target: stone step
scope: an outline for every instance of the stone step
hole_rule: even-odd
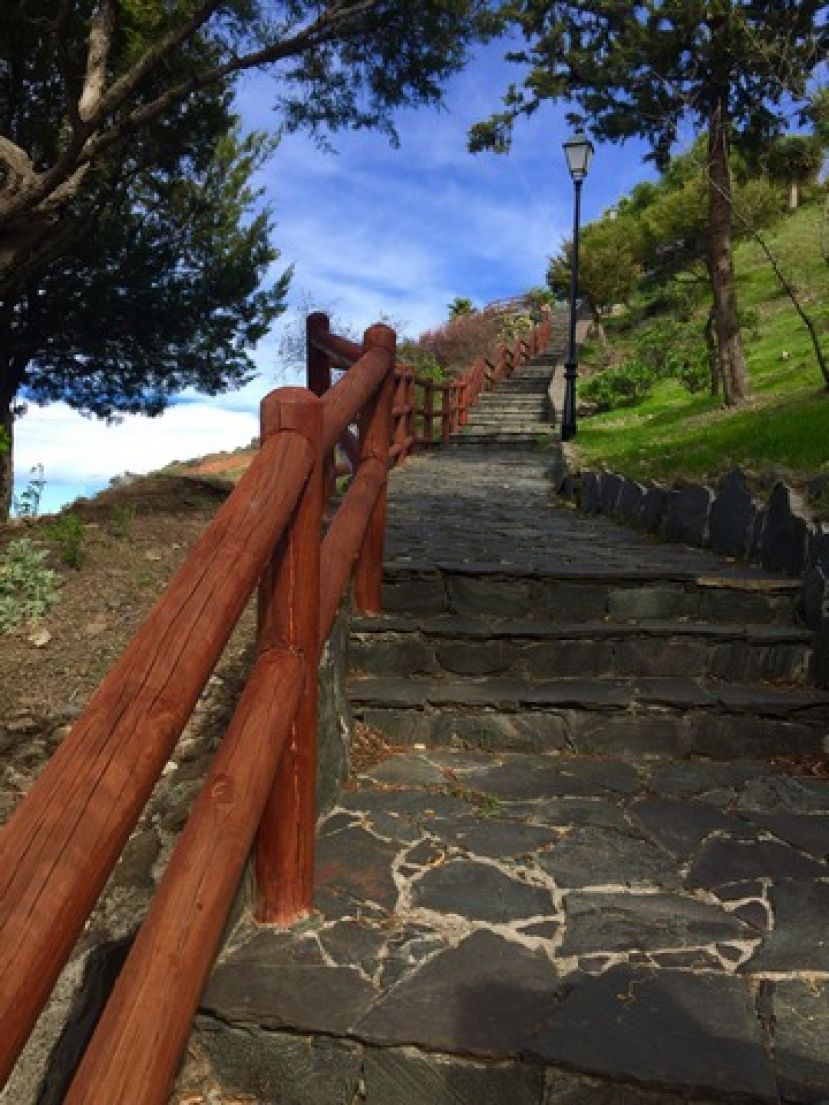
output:
[[[540,418],[532,419],[525,417],[515,417],[490,415],[486,416],[471,414],[465,427],[466,433],[474,433],[499,434],[503,433],[520,434],[536,434],[540,431],[547,430],[552,430],[552,421],[548,418]]]
[[[582,677],[598,678],[673,677],[707,678],[793,685],[808,683],[813,635],[807,630],[787,626],[664,622],[633,624],[586,622],[557,626],[528,621],[505,622],[482,619],[444,617],[417,619],[393,616],[353,620],[348,662],[352,671],[362,675],[423,675],[443,677],[498,675],[531,680]]]
[[[540,682],[504,678],[454,679],[353,676],[348,680],[348,693],[356,718],[381,731],[392,744],[529,752],[564,750],[584,755],[641,754],[679,758],[699,755],[721,760],[778,756],[818,755],[824,752],[829,714],[829,693],[677,678],[596,679],[562,679]]]
[[[530,451],[538,448],[543,441],[536,430],[536,433],[484,432],[475,432],[463,433],[451,438],[445,447],[454,448],[471,446],[478,447],[507,447],[518,450]]]
[[[524,619],[536,622],[562,624],[608,620],[612,622],[664,622],[673,621],[757,625],[775,623],[791,626],[796,620],[801,591],[800,581],[746,569],[726,569],[710,576],[632,568],[612,570],[556,567],[547,572],[530,572],[485,562],[421,564],[413,560],[396,560],[384,565],[384,611],[420,616],[445,615],[478,618]]]

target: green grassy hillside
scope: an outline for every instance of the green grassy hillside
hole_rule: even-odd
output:
[[[575,455],[583,467],[601,463],[633,477],[668,479],[680,475],[713,478],[736,463],[759,472],[775,467],[784,468],[797,479],[829,471],[829,398],[807,332],[756,242],[743,242],[735,254],[740,311],[750,320],[743,333],[751,380],[752,402],[736,411],[723,408],[720,401],[705,393],[691,394],[675,381],[658,382],[649,398],[635,406],[582,419]],[[829,264],[821,257],[820,242],[823,207],[822,199],[786,216],[763,233],[817,327],[829,357]],[[612,358],[618,363],[631,356],[639,334],[659,316],[643,319],[648,305],[640,301],[624,314],[608,321],[607,330]],[[599,352],[593,343],[585,348],[582,361],[588,371],[598,368]]]

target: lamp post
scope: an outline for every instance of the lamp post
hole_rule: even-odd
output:
[[[587,175],[594,150],[592,143],[583,133],[577,133],[563,144],[569,171],[574,183],[574,213],[571,267],[569,333],[565,369],[565,395],[561,429],[562,441],[568,441],[575,437],[577,431],[576,412],[576,388],[577,368],[575,335],[576,327],[576,309],[578,293],[580,212],[582,184]]]

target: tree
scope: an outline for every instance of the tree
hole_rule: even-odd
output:
[[[793,210],[799,206],[801,188],[815,179],[823,163],[824,157],[822,142],[817,136],[793,133],[782,136],[774,141],[768,150],[767,161],[769,174],[772,179],[787,184],[789,188],[789,207]]]
[[[285,130],[307,127],[316,132],[346,126],[391,128],[390,110],[402,104],[439,101],[441,80],[462,65],[470,36],[479,28],[482,0],[430,0],[414,5],[396,0],[183,0],[4,0],[0,25],[0,296],[6,295],[22,277],[46,268],[55,254],[65,251],[74,205],[103,159],[120,157],[136,135],[204,88],[223,83],[244,70],[268,68],[278,78],[274,98]]]
[[[260,135],[239,136],[228,88],[217,85],[194,96],[148,126],[118,160],[103,157],[90,172],[65,224],[67,246],[43,270],[26,270],[0,300],[0,435],[10,446],[20,399],[41,402],[62,400],[82,412],[110,419],[125,410],[159,414],[171,395],[190,385],[212,394],[243,383],[254,374],[248,351],[281,310],[288,274],[259,289],[278,254],[270,245],[271,222],[249,180],[274,144]],[[18,131],[37,139],[44,116],[14,101],[6,89],[6,117],[16,116]],[[12,490],[11,449],[0,454],[0,517],[7,516]]]
[[[305,127],[318,134],[342,126],[382,126],[391,131],[390,112],[396,105],[438,100],[441,79],[460,66],[480,13],[476,0],[431,0],[411,10],[400,0],[181,0],[5,0],[0,15],[0,440],[9,445],[18,393],[36,400],[64,399],[83,411],[107,418],[125,409],[157,413],[175,390],[191,385],[213,393],[240,384],[252,374],[247,351],[279,310],[285,282],[262,293],[256,289],[276,255],[267,243],[268,217],[257,214],[248,179],[263,149],[261,140],[229,139],[231,82],[236,72],[268,66],[280,80],[273,93],[284,130]],[[0,465],[0,517],[10,498],[9,462]]]
[[[475,308],[471,299],[467,297],[456,296],[451,303],[448,304],[448,308],[450,320],[456,319],[460,317],[471,315],[475,313]]]
[[[591,0],[516,0],[503,6],[503,20],[519,27],[527,47],[510,55],[529,69],[521,87],[511,86],[505,98],[505,110],[471,129],[470,148],[507,149],[514,119],[533,112],[546,100],[563,100],[577,106],[571,122],[586,122],[595,137],[617,143],[638,135],[650,143],[652,158],[661,166],[666,165],[682,125],[689,120],[707,135],[706,175],[708,242],[718,353],[727,404],[741,403],[747,395],[747,374],[739,328],[732,256],[732,187],[728,151],[735,136],[748,147],[757,148],[781,131],[792,100],[805,101],[809,76],[825,58],[829,36],[824,4],[817,0]]]
[[[639,259],[640,226],[635,218],[622,216],[614,219],[604,218],[585,227],[580,240],[579,289],[590,305],[601,345],[607,345],[602,322],[602,312],[616,304],[626,302],[632,293],[641,270]],[[547,275],[548,285],[559,298],[566,298],[569,293],[572,242],[567,242],[557,256],[551,259]]]

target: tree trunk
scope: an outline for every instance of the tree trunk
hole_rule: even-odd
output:
[[[731,184],[728,157],[728,121],[725,95],[716,99],[710,115],[708,141],[710,264],[720,370],[726,406],[740,405],[748,397],[748,376],[739,328],[732,251],[732,207]]]
[[[795,180],[791,180],[789,187],[789,210],[795,210],[799,207],[800,192],[799,183]]]
[[[0,524],[8,520],[10,514],[13,490],[13,464],[14,392],[10,392],[0,380]]]
[[[715,330],[715,316],[713,308],[709,312],[705,323],[704,332],[710,377],[710,392],[713,397],[717,397],[720,393],[721,377]]]
[[[606,353],[609,345],[601,314],[598,309],[592,307],[594,330],[601,350]]]

